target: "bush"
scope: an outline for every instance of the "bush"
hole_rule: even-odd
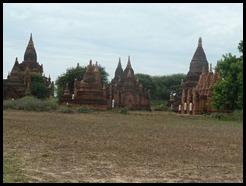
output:
[[[58,111],[61,113],[74,113],[74,110],[70,108],[66,107],[61,107]]]
[[[158,111],[168,111],[171,109],[167,106],[167,102],[164,100],[152,100],[151,102],[152,108],[153,110]]]
[[[121,108],[119,111],[120,114],[124,114],[124,115],[128,114],[128,108],[124,107],[125,108]]]
[[[243,110],[236,110],[233,112],[233,116],[234,120],[241,121],[243,121]]]
[[[44,110],[44,108],[43,101],[34,97],[30,96],[26,96],[26,97],[21,98],[17,100],[16,101],[17,109],[21,110],[32,111],[40,111]]]
[[[15,109],[16,107],[16,101],[11,99],[7,100],[4,100],[3,103],[3,109]]]
[[[218,119],[228,121],[226,120],[231,121],[243,121],[243,110],[236,110],[231,113],[212,113],[212,117]]]
[[[58,99],[54,98],[49,98],[45,100],[44,103],[45,110],[49,111],[50,110],[56,110],[58,107]]]
[[[55,110],[58,108],[58,104],[56,99],[55,98],[51,98],[44,100],[39,99],[32,96],[28,96],[15,100],[7,100],[3,101],[3,108],[6,109],[11,108],[9,109],[14,109],[30,111],[46,111]]]
[[[77,112],[82,113],[88,113],[92,111],[87,107],[79,107],[77,110]]]

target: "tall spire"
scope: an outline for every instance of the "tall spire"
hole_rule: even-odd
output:
[[[202,39],[203,38],[199,37],[198,44],[198,46],[202,46]]]
[[[116,68],[122,68],[121,62],[121,58],[119,57],[118,67]]]
[[[29,39],[29,44],[27,45],[34,46],[33,43],[32,34],[31,32],[30,41]]]
[[[188,74],[187,72],[186,86],[193,87],[194,83],[195,85],[198,80],[199,80],[199,76],[202,72],[204,66],[205,74],[207,74],[208,73],[209,67],[207,59],[204,51],[202,45],[202,40],[201,36],[198,40],[198,45],[190,63],[190,68]]]
[[[119,60],[118,65],[115,71],[115,75],[114,79],[117,80],[121,78],[122,78],[123,70],[121,63],[121,59],[119,56]]]
[[[131,67],[129,66],[131,66],[130,57],[131,56],[128,56],[128,59],[127,66]]]
[[[34,47],[32,36],[32,33],[31,33],[29,41],[27,46],[26,49],[24,56],[24,61],[38,62],[37,61],[37,56],[36,51]]]

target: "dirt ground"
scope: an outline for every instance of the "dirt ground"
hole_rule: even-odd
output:
[[[112,182],[116,183],[125,182],[137,183],[150,182],[159,182],[163,183],[174,182],[206,182],[210,183],[225,182],[243,182],[243,122],[238,122],[217,120],[213,118],[202,116],[185,116],[164,112],[131,112],[125,115],[119,113],[105,112],[81,113],[66,114],[51,112],[29,112],[8,110],[3,112],[3,154],[9,154],[14,152],[21,159],[21,170],[30,182]]]

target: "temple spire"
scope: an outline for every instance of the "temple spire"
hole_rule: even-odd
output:
[[[32,33],[31,33],[29,41],[24,55],[24,61],[38,62],[37,61],[37,56],[36,51],[34,47],[34,45],[32,37]]]
[[[118,68],[122,68],[121,62],[121,58],[119,56]]]
[[[129,55],[128,58],[127,66],[131,66],[130,57]]]
[[[202,46],[202,39],[203,38],[199,37],[198,44],[198,46]]]
[[[31,45],[33,45],[32,33],[31,32],[29,43]]]

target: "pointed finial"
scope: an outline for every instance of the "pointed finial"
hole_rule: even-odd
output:
[[[31,33],[28,45],[31,47],[33,47],[34,46],[32,37],[32,33]]]
[[[198,44],[198,46],[202,46],[202,39],[203,38],[199,37]]]
[[[97,60],[95,66],[94,71],[97,72],[99,71],[98,66]]]
[[[77,69],[79,67],[79,63],[77,63]]]
[[[91,66],[92,64],[92,60],[90,59],[89,65]]]
[[[127,66],[131,66],[130,60],[130,56],[128,56],[128,61]]]

